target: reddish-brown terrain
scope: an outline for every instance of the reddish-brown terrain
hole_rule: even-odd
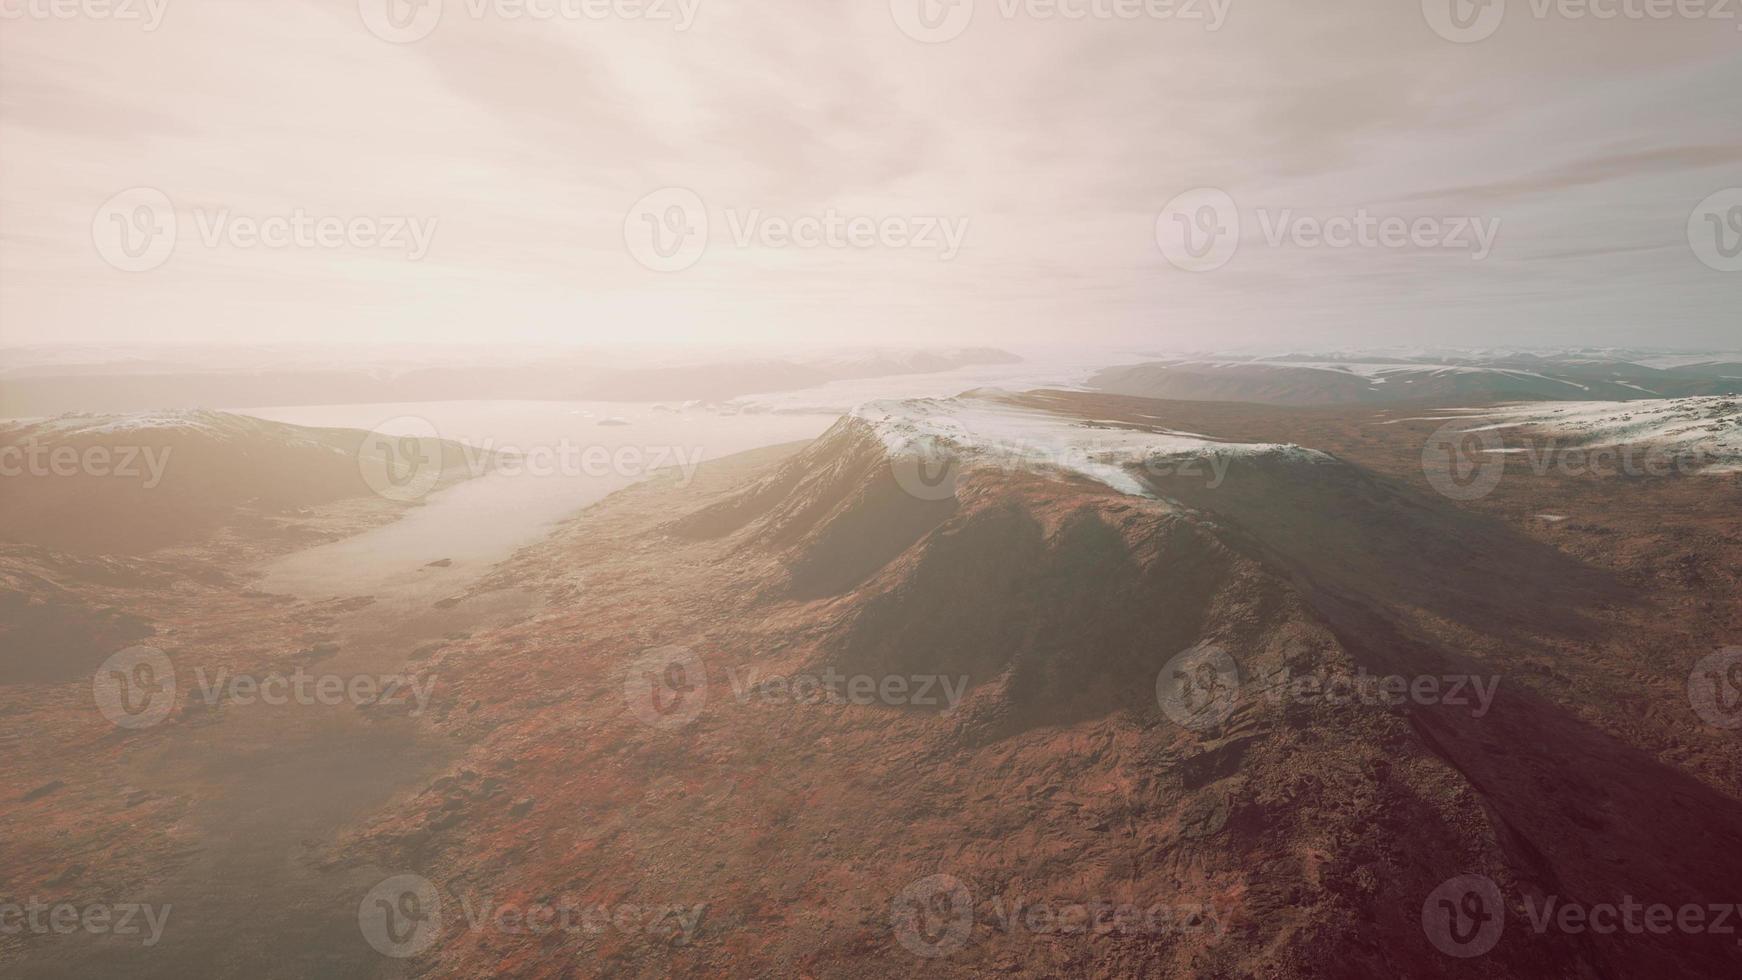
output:
[[[1533,928],[1541,903],[1708,906],[1742,901],[1742,781],[1736,738],[1689,705],[1689,671],[1742,634],[1742,476],[1607,478],[1511,471],[1488,497],[1460,503],[1435,493],[1423,473],[1423,446],[1440,423],[1372,409],[1282,409],[1055,392],[1024,395],[1018,404],[1112,427],[1155,427],[1322,451],[1235,455],[1218,482],[1205,469],[1137,471],[1148,495],[1128,495],[1074,474],[967,461],[948,493],[918,493],[865,424],[847,419],[816,443],[748,454],[705,467],[691,486],[657,478],[611,497],[468,586],[459,608],[500,609],[405,638],[369,635],[365,608],[251,594],[247,562],[200,551],[208,585],[153,556],[127,562],[127,575],[168,578],[107,588],[35,551],[8,558],[95,609],[119,643],[142,622],[174,637],[174,659],[335,642],[360,664],[404,663],[437,685],[424,715],[373,720],[369,711],[238,722],[275,745],[374,743],[355,766],[307,769],[262,742],[261,756],[314,800],[330,778],[377,787],[291,825],[256,816],[261,843],[240,850],[213,821],[247,811],[200,805],[237,774],[199,770],[201,719],[183,714],[144,732],[112,729],[91,711],[89,678],[0,688],[0,716],[33,747],[7,759],[12,837],[0,855],[15,894],[164,894],[205,879],[220,886],[158,950],[93,953],[0,940],[30,975],[77,975],[80,962],[157,977],[183,966],[338,976],[819,976],[1536,977],[1735,976],[1742,959],[1735,933]],[[1430,922],[1444,882],[1484,875],[1502,897],[1504,930],[1485,953],[1453,956]],[[1477,679],[1493,700],[1325,703],[1290,685],[1310,675]],[[829,672],[908,684],[860,703],[832,703],[768,681]],[[1231,680],[1175,656],[1210,646],[1236,664]],[[370,926],[383,881],[404,875],[425,893],[388,888],[386,937]],[[141,798],[123,774],[161,766],[174,773]],[[1217,697],[1180,706],[1158,696],[1158,680]],[[258,884],[273,897],[246,899],[250,929],[222,910]],[[43,791],[73,756],[92,773]],[[945,711],[942,680],[966,693]]]
[[[1186,476],[1153,481],[1159,499],[1131,498],[1082,480],[970,467],[951,501],[920,501],[898,489],[880,445],[848,422],[806,449],[741,459],[683,495],[654,483],[614,496],[499,572],[497,580],[541,589],[551,605],[537,620],[447,647],[430,664],[444,685],[439,725],[473,747],[447,778],[383,814],[341,852],[346,859],[422,875],[446,897],[449,918],[418,966],[434,976],[500,969],[523,976],[711,974],[829,976],[1011,974],[1125,976],[1730,976],[1739,962],[1735,936],[1533,933],[1523,901],[1730,903],[1742,879],[1742,800],[1733,733],[1703,725],[1686,699],[1690,666],[1738,635],[1736,478],[1583,483],[1519,475],[1481,504],[1457,505],[1427,490],[1420,452],[1432,424],[1380,425],[1372,413],[1282,413],[1245,407],[1056,395],[1034,402],[1100,420],[1162,416],[1169,427],[1239,440],[1292,441],[1334,453],[1331,464],[1236,463],[1218,489]],[[958,710],[740,700],[732,675],[794,675],[827,667],[852,676],[965,675],[971,686]],[[1498,697],[1480,718],[1467,705],[1326,705],[1264,696],[1282,671],[1498,678]],[[684,943],[619,929],[529,932],[471,925],[450,907],[470,895],[512,906],[707,906],[699,932]],[[1440,883],[1467,872],[1491,877],[1508,901],[1505,935],[1484,957],[1444,955],[1422,929],[1422,907]],[[1208,640],[1234,654],[1241,694],[1227,720],[1195,731],[1158,709],[1155,677],[1175,654]],[[942,957],[919,959],[901,940],[903,891],[937,873],[959,880],[975,901],[972,932]],[[625,694],[646,650],[674,645],[693,651],[707,672],[694,720],[653,727]],[[1156,931],[1001,923],[997,909],[1022,901],[1052,909],[1097,902],[1205,910]],[[1546,509],[1577,516],[1557,525],[1534,517]]]

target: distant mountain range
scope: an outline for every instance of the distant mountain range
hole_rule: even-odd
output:
[[[1606,349],[1557,352],[1497,351],[1380,353],[1296,354],[1243,358],[1208,356],[1172,358],[1108,368],[1091,379],[1090,386],[1114,393],[1178,400],[1233,401],[1296,406],[1407,402],[1474,404],[1509,401],[1612,401],[1742,393],[1742,354],[1689,355]]]
[[[1018,363],[1019,356],[993,348],[877,349],[814,352],[780,356],[751,351],[709,351],[682,356],[566,348],[449,352],[204,350],[145,358],[75,350],[20,352],[0,376],[0,417],[48,416],[71,411],[126,412],[147,410],[469,400],[719,401],[743,395],[803,389],[833,381],[938,372],[971,365]]]

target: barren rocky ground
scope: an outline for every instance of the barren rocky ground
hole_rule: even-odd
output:
[[[149,627],[177,667],[289,668],[311,657],[335,672],[402,671],[431,683],[427,710],[177,710],[160,726],[118,730],[93,708],[89,673],[3,685],[11,833],[0,851],[11,892],[47,898],[175,902],[163,943],[151,949],[85,937],[0,936],[2,955],[23,975],[178,975],[203,967],[276,975],[616,975],[1550,976],[1734,975],[1742,948],[1719,930],[1595,930],[1539,917],[1544,904],[1724,905],[1742,879],[1742,783],[1734,732],[1690,702],[1690,674],[1741,634],[1739,476],[1596,477],[1514,464],[1486,497],[1455,501],[1436,491],[1423,459],[1439,422],[1388,409],[1289,409],[1036,392],[1019,403],[1108,426],[1159,426],[1244,443],[1294,443],[1329,455],[1310,464],[1286,456],[1144,472],[1140,497],[1071,475],[970,462],[941,495],[914,487],[883,445],[846,423],[813,444],[760,451],[706,466],[691,486],[657,478],[608,498],[494,570],[433,568],[427,607],[374,611],[367,596],[317,602],[258,592],[250,569],[289,544],[381,518],[341,507],[296,530],[235,529],[215,545],[89,565],[21,547],[5,553],[14,602],[73,602],[109,643]],[[1397,697],[1325,698],[1312,682],[1365,677],[1433,682],[1433,691]],[[1474,907],[1452,884],[1474,874],[1500,903]]]

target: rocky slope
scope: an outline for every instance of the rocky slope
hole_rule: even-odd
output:
[[[74,415],[0,423],[0,484],[7,504],[0,511],[0,539],[87,554],[129,554],[196,540],[245,516],[273,515],[352,497],[393,496],[410,476],[423,493],[467,476],[467,454],[457,443],[414,439],[403,458],[390,461],[383,455],[401,451],[400,440],[383,438],[361,430],[306,428],[221,412],[194,410],[120,415]]]
[[[686,492],[655,483],[616,496],[501,572],[505,579],[542,585],[554,609],[522,629],[450,643],[426,665],[443,679],[439,726],[474,746],[462,764],[359,835],[338,860],[412,874],[446,898],[438,929],[410,964],[429,976],[505,968],[519,975],[718,973],[826,976],[1013,975],[1587,977],[1734,972],[1733,936],[1534,929],[1543,902],[1726,903],[1742,873],[1742,811],[1735,772],[1673,758],[1720,759],[1726,737],[1670,710],[1686,675],[1624,648],[1655,644],[1652,604],[1618,573],[1404,479],[1286,444],[1191,435],[1206,428],[1151,402],[1044,393],[962,406],[940,427],[938,406],[873,407],[789,458],[715,468]],[[511,929],[460,915],[483,899],[514,908],[706,908],[694,928]],[[1439,918],[1471,907],[1467,890],[1436,904],[1468,874],[1495,890],[1490,920]],[[1054,455],[1056,426],[1105,437],[1089,454]],[[1363,679],[1399,679],[1392,696],[1326,697]],[[1096,917],[1101,906],[1152,910],[1134,919]],[[1645,706],[1638,723],[1616,708],[1629,696]]]

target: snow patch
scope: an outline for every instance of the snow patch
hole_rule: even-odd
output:
[[[1512,406],[1492,411],[1458,411],[1426,420],[1456,419],[1491,420],[1488,424],[1472,427],[1472,431],[1524,428],[1541,435],[1566,438],[1570,445],[1593,448],[1643,444],[1680,454],[1705,457],[1712,463],[1701,471],[1710,474],[1742,471],[1742,396],[1702,396],[1686,398],[1625,401],[1538,403]]]
[[[1327,454],[1293,445],[1233,443],[1157,427],[1140,429],[1124,422],[1085,419],[1033,409],[988,397],[963,396],[949,399],[878,400],[859,405],[849,415],[868,424],[891,454],[911,453],[942,444],[966,459],[1078,474],[1131,496],[1154,496],[1130,470],[1168,459],[1275,456],[1313,463],[1333,461]]]

